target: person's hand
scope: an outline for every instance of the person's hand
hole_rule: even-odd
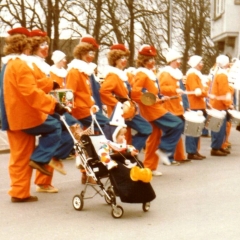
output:
[[[157,97],[156,102],[162,102],[163,103],[165,101],[170,100],[170,97],[168,96],[163,96],[162,98],[158,98]]]
[[[176,91],[176,93],[182,95],[184,91],[180,88],[177,88]]]
[[[54,112],[59,114],[62,115],[67,112],[71,112],[71,109],[67,107],[62,106],[60,103],[56,103],[55,107]]]
[[[196,88],[194,92],[196,96],[201,96],[202,92],[203,91],[199,88]]]
[[[52,89],[54,90],[60,88],[60,86],[57,82],[53,81],[53,88]]]
[[[215,99],[217,97],[213,94],[208,94],[208,97],[211,99]]]
[[[131,155],[134,156],[138,155],[139,151],[136,149],[135,149],[131,151]]]

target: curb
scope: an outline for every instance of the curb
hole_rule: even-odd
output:
[[[0,150],[0,154],[5,154],[10,153],[10,149],[2,149],[4,150]]]
[[[2,149],[0,150],[0,154],[10,153],[10,149],[6,148],[7,149]]]

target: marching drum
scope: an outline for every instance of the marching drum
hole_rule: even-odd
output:
[[[239,125],[240,123],[240,112],[236,110],[228,110],[228,112],[230,115],[231,116],[230,121],[234,124]]]
[[[74,104],[74,98],[73,91],[70,89],[55,89],[57,90],[50,91],[50,94],[57,99],[58,102],[67,107],[68,107],[72,108]]]
[[[186,111],[184,114],[185,123],[184,130],[183,134],[187,136],[196,137],[200,137],[205,124],[205,118],[203,115],[202,111]]]
[[[138,110],[137,107],[137,106],[135,102],[131,100],[130,100],[123,102],[123,113],[122,115],[125,120],[129,120],[133,119],[135,115],[136,115]]]
[[[225,117],[226,115],[226,111],[221,111],[214,109],[207,109],[207,118],[205,124],[205,128],[214,132],[219,132],[222,125]]]

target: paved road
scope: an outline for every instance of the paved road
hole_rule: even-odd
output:
[[[5,131],[0,131],[0,153],[10,152],[9,151],[9,147],[7,137],[7,135]]]
[[[0,154],[0,163],[0,239],[7,240],[41,240],[45,239],[54,240],[73,240],[78,239],[85,240],[91,239],[130,240],[134,239],[147,240],[159,239],[168,240],[240,240],[240,186],[240,161],[239,156],[240,142],[239,133],[233,129],[230,140],[232,144],[232,153],[227,157],[210,157],[210,138],[202,138],[202,149],[201,153],[207,155],[207,159],[202,161],[195,161],[177,166],[167,166],[159,165],[159,170],[163,171],[163,176],[154,178],[152,182],[157,198],[153,201],[149,212],[143,213],[141,205],[122,203],[118,200],[118,204],[124,208],[124,216],[120,219],[113,219],[111,215],[111,209],[100,196],[96,196],[92,199],[85,200],[83,211],[75,211],[72,206],[72,198],[75,194],[79,194],[83,186],[80,183],[80,174],[74,165],[74,160],[65,160],[65,164],[68,174],[64,176],[56,173],[54,177],[54,186],[59,187],[59,193],[55,194],[36,193],[34,184],[32,184],[32,194],[39,196],[39,201],[32,203],[11,203],[7,192],[9,188],[9,181],[7,165],[9,154]]]

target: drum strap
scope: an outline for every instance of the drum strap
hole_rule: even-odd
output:
[[[128,81],[123,82],[126,84],[128,91],[128,95],[130,99],[131,97],[131,87]]]
[[[158,97],[160,100],[163,96],[160,92],[160,88],[159,84],[158,79],[155,80],[158,90]]]
[[[211,94],[212,90],[212,88],[214,81],[214,77],[213,75],[212,80],[210,83],[209,89],[208,93]],[[209,103],[209,98],[206,98],[206,103]]]
[[[7,117],[5,105],[4,92],[4,76],[6,65],[7,64],[4,64],[2,70],[0,74],[0,106],[1,112],[0,119],[1,117],[2,130],[8,130],[10,129],[9,124]]]
[[[126,85],[128,92],[128,98],[119,96],[115,94],[114,95],[115,98],[119,101],[123,103],[123,102],[128,100],[131,99],[131,87],[128,81],[124,81],[125,86]]]

